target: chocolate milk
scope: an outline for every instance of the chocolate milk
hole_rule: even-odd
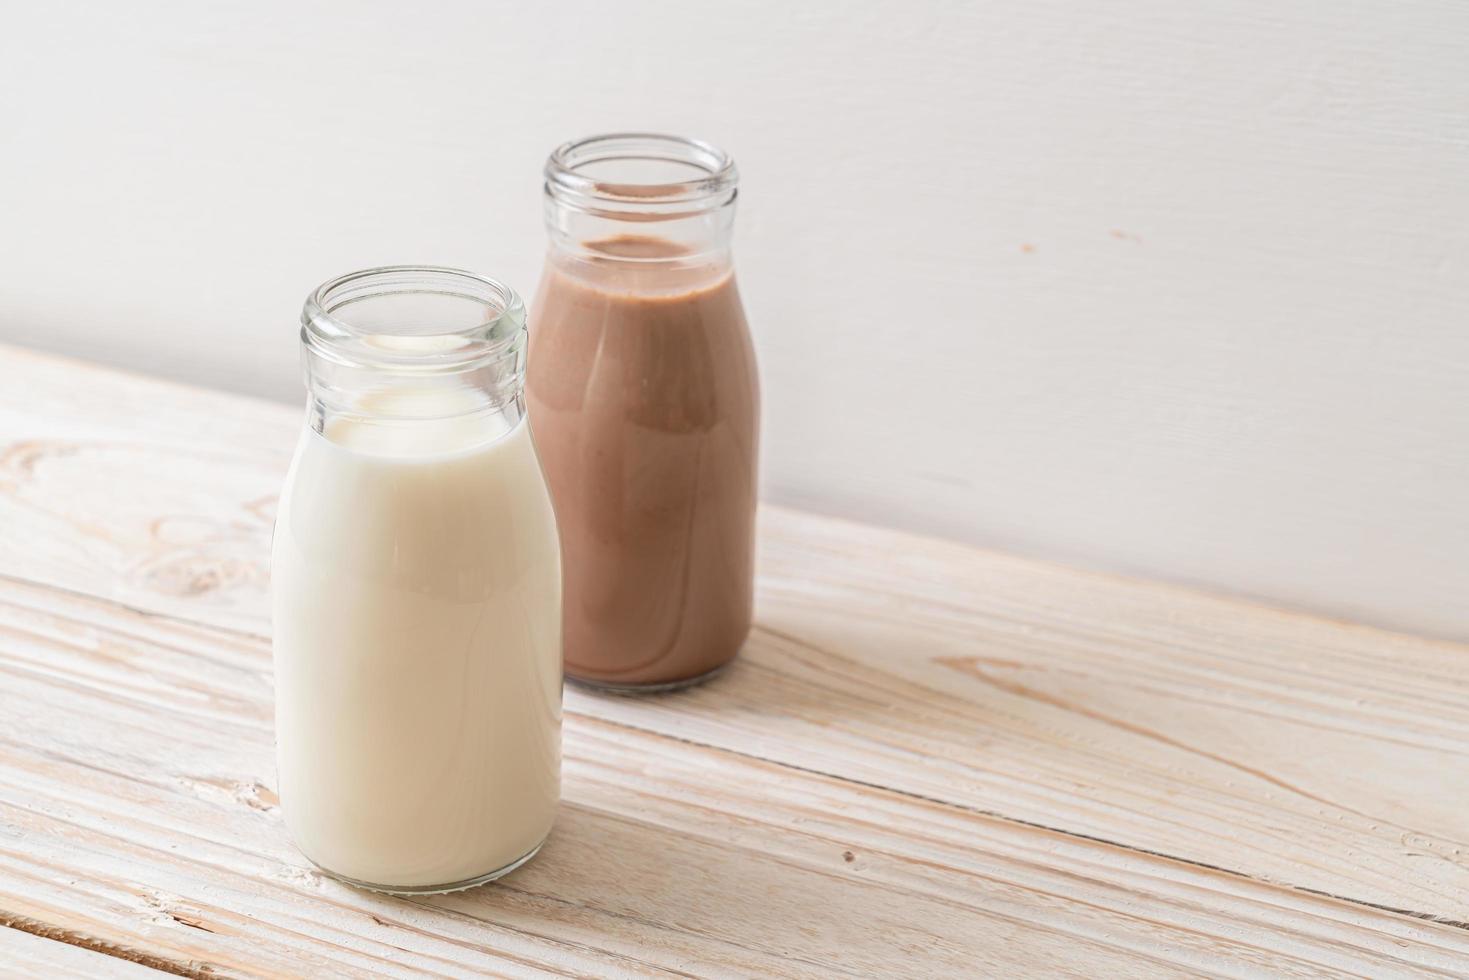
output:
[[[563,548],[565,668],[576,679],[607,686],[649,687],[693,681],[727,664],[737,654],[751,626],[758,435],[758,386],[751,338],[728,260],[693,257],[680,246],[656,237],[620,236],[584,244],[576,254],[553,251],[532,310],[527,385],[529,419],[554,503]]]

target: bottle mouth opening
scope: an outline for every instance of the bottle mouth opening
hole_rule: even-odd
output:
[[[594,136],[566,143],[552,151],[544,169],[546,193],[556,202],[587,212],[625,219],[664,220],[690,216],[733,203],[737,193],[738,175],[733,159],[721,149],[705,141],[678,136],[652,133],[620,133]]]
[[[513,289],[491,278],[452,268],[408,265],[376,268],[350,273],[325,282],[308,296],[302,311],[301,341],[309,354],[337,365],[426,374],[458,373],[519,350],[525,331],[525,306]]]

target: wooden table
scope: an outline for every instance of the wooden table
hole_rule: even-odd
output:
[[[762,511],[758,624],[742,658],[723,678],[686,693],[644,700],[566,692],[564,806],[550,843],[531,865],[494,885],[450,896],[402,899],[355,891],[316,874],[286,839],[274,792],[267,554],[275,501],[301,416],[288,407],[159,382],[28,352],[0,349],[0,917],[0,960],[21,975],[475,974],[874,976],[1469,973],[1469,649],[773,508]]]

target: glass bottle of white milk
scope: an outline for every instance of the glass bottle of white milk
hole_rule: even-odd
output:
[[[279,505],[272,559],[276,717],[281,803],[290,832],[303,853],[324,872],[353,884],[391,892],[434,892],[470,887],[510,871],[535,855],[550,830],[559,794],[561,669],[561,572],[558,539],[548,492],[525,419],[523,388],[526,340],[524,305],[512,290],[488,278],[444,268],[392,267],[354,273],[328,282],[307,298],[300,332],[309,397],[307,417]]]

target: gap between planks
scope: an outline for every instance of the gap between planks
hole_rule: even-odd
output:
[[[130,963],[156,971],[197,980],[210,980],[223,975],[219,969],[207,963],[185,962],[155,955],[75,931],[54,926],[0,909],[0,926],[52,942]]]
[[[1469,922],[1255,875],[1238,870],[1040,822],[1017,817],[847,775],[769,757],[597,715],[566,709],[567,713],[606,725],[729,755],[781,769],[821,777],[991,819],[1007,824],[1036,830],[1235,878],[1263,887],[1297,892],[1469,932]],[[222,625],[172,613],[148,609],[86,591],[0,572],[0,581],[67,594],[91,602],[101,602],[147,619],[223,633],[270,645],[271,637],[234,626]],[[188,966],[161,959],[166,965],[155,968],[193,977]],[[80,936],[75,944],[91,949],[87,941],[96,943],[96,952],[106,953],[113,944]],[[129,960],[141,954],[117,946],[119,952],[110,954]],[[0,909],[0,925],[8,925],[13,918]],[[41,924],[37,923],[38,928],[65,933]],[[779,638],[779,632],[766,631]],[[754,630],[764,630],[756,623]]]

